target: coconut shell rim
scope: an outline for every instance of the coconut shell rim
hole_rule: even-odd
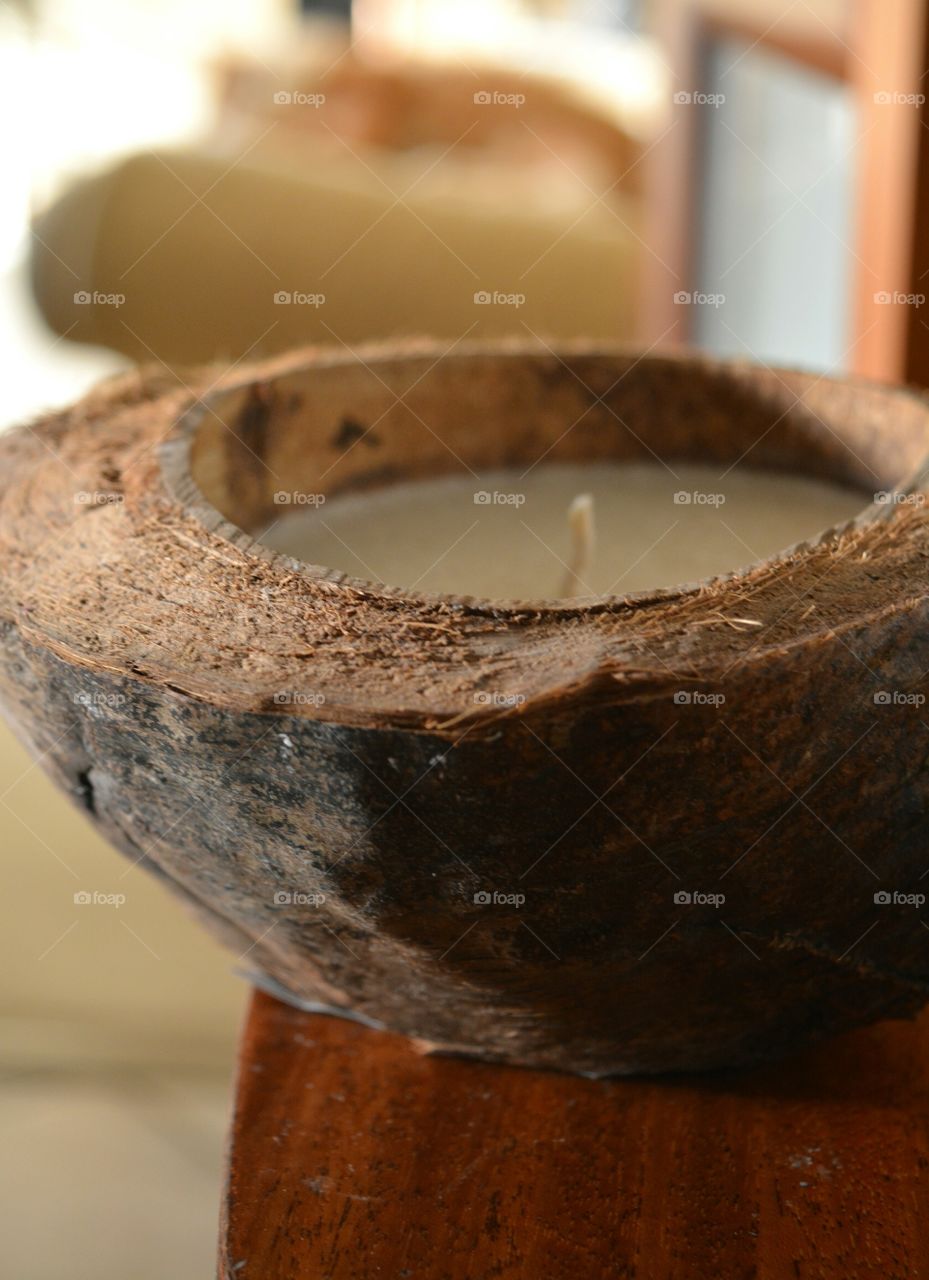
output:
[[[89,605],[77,622],[56,616],[53,581],[26,602],[3,561],[0,607],[30,639],[79,664],[154,682],[178,693],[233,710],[280,713],[372,728],[391,727],[442,732],[465,723],[486,728],[507,715],[581,704],[591,699],[623,702],[661,695],[683,679],[704,684],[724,675],[731,681],[766,657],[860,626],[891,611],[902,612],[928,595],[921,583],[911,598],[848,587],[856,606],[831,624],[782,629],[766,636],[727,634],[726,608],[750,589],[755,600],[771,594],[786,577],[817,586],[816,568],[831,572],[843,560],[845,577],[854,551],[877,566],[889,540],[896,558],[922,562],[929,537],[923,509],[867,505],[857,517],[766,559],[702,582],[621,597],[522,605],[384,589],[341,575],[320,578],[310,567],[258,544],[208,503],[191,477],[176,469],[196,430],[200,396],[197,384],[149,386],[144,375],[128,398],[124,387],[104,387],[65,411],[22,429],[39,440],[52,423],[65,437],[88,430],[80,414],[90,400],[95,416],[120,420],[124,458],[142,443],[153,454],[134,481],[134,501],[119,511],[115,545],[123,551],[150,529],[176,525],[207,554],[198,562],[183,551],[165,569],[180,568],[212,585],[202,566],[231,546],[242,558],[229,580],[247,596],[249,576],[266,574],[303,609],[310,655],[318,613],[358,610],[423,627],[441,625],[464,650],[453,680],[442,686],[437,649],[425,635],[388,656],[399,672],[428,687],[420,698],[350,688],[384,653],[365,645],[361,627],[351,673],[331,682],[337,694],[321,706],[279,705],[274,694],[308,671],[301,663],[253,678],[246,664],[254,649],[274,662],[274,634],[257,627],[225,669],[181,658],[179,647],[145,663],[117,643],[87,644],[78,633],[99,629],[114,600],[104,595],[99,609]],[[427,343],[375,344],[353,353],[310,348],[252,365],[245,371],[204,384],[203,398],[319,365],[348,365],[361,356],[369,360],[419,359],[440,349]],[[537,674],[540,652],[548,663],[541,678],[525,682],[526,696],[519,708],[502,710],[475,704],[475,691],[485,688],[488,673]],[[915,405],[929,427],[929,403],[914,391],[883,386],[863,379],[825,379],[804,371],[780,370],[819,385],[876,390],[889,404]],[[545,359],[549,348],[533,343],[472,342],[458,346],[458,357]],[[699,373],[751,372],[751,361],[714,359],[686,352],[638,356],[645,362],[690,366]],[[672,680],[664,663],[629,661],[639,629],[674,653],[685,636],[688,656]],[[467,645],[475,636],[501,638],[502,668],[468,660]],[[634,354],[628,346],[563,342],[560,352],[620,359]],[[585,659],[569,670],[558,657],[567,640],[590,639]],[[167,419],[174,422],[157,446],[143,439]],[[219,639],[221,626],[208,615],[201,622],[204,636]],[[720,614],[722,630],[712,627],[706,615]],[[696,642],[691,624],[705,628]],[[25,484],[21,472],[8,488]],[[135,519],[141,508],[148,522]]]

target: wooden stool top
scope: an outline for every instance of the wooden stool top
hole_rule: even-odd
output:
[[[419,1055],[407,1040],[331,1017],[302,1013],[258,992],[254,998],[242,1046],[220,1246],[220,1275],[226,1280],[710,1280],[909,1280],[929,1273],[929,1222],[924,1211],[929,1163],[929,1015],[913,1023],[885,1023],[842,1038],[791,1062],[748,1073],[594,1082],[563,1075]]]

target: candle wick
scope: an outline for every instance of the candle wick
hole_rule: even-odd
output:
[[[584,580],[589,575],[595,544],[594,521],[594,500],[592,494],[580,494],[573,499],[566,513],[571,537],[571,559],[562,584],[560,595],[565,598],[591,593]]]

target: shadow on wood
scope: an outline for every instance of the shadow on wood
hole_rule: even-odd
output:
[[[929,1015],[913,1023],[885,1023],[845,1036],[785,1064],[737,1074],[594,1082],[560,1074],[419,1055],[406,1039],[329,1017],[302,1013],[257,993],[243,1039],[220,1247],[222,1280],[499,1280],[856,1280],[907,1280],[920,1276],[929,1254],[929,1227],[924,1210],[927,1183],[929,1076]]]

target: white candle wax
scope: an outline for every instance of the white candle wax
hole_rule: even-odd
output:
[[[858,492],[806,478],[738,467],[723,475],[724,467],[674,463],[672,471],[657,464],[540,464],[527,473],[511,470],[484,474],[476,479],[467,473],[334,497],[315,507],[281,508],[281,515],[260,539],[277,550],[305,562],[343,570],[353,576],[420,591],[503,599],[528,599],[626,593],[699,580],[760,560],[857,514],[870,499]]]

